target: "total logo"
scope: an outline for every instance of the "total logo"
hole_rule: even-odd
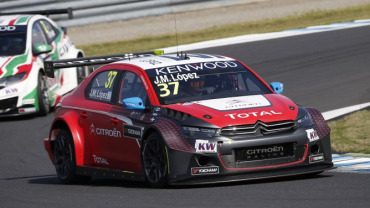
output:
[[[191,174],[194,175],[200,175],[215,174],[219,174],[219,167],[217,166],[213,166],[209,167],[201,167],[191,168]]]
[[[252,117],[258,117],[267,116],[276,115],[280,115],[283,113],[281,112],[276,112],[272,110],[268,111],[254,112],[244,113],[236,114],[238,113],[229,114],[225,114],[225,116],[229,116],[232,119],[240,118],[242,119]]]
[[[94,155],[93,156],[94,162],[98,164],[102,164],[109,165],[109,164],[106,158],[101,157]]]

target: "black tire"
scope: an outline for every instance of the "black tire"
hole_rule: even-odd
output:
[[[163,142],[162,137],[156,132],[149,135],[147,139],[143,142],[142,149],[142,161],[143,167],[147,182],[154,188],[162,188],[167,185],[168,171],[167,156],[165,146]]]
[[[76,168],[75,150],[74,147],[72,137],[68,131],[62,128],[58,134],[55,140],[54,147],[54,163],[57,174],[60,181],[64,184],[84,183],[90,180],[91,176],[81,176],[75,174]]]
[[[40,71],[38,78],[37,93],[38,99],[39,111],[39,115],[44,116],[46,116],[50,111],[50,102],[48,94],[47,82],[46,79]]]

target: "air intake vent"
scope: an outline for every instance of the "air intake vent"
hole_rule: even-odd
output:
[[[265,123],[261,121],[257,121],[254,125],[245,125],[231,126],[225,127],[221,129],[221,135],[224,136],[258,136],[285,132],[289,131],[295,128],[295,122],[290,120],[286,121],[282,121]]]

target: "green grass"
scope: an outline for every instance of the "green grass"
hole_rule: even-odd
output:
[[[338,22],[352,21],[358,19],[370,19],[370,4],[364,6],[352,7],[344,9],[325,11],[316,11],[307,13],[300,15],[282,18],[240,23],[223,26],[219,26],[197,31],[182,33],[178,34],[179,45],[197,42],[235,36],[249,34],[273,32],[296,28],[303,28],[309,26],[327,24]],[[86,55],[89,56],[107,54],[112,54],[128,52],[143,51],[166,47],[173,46],[176,41],[175,34],[169,34],[167,35],[142,37],[142,38],[120,41],[109,42],[87,45],[79,45],[78,47],[84,50]]]
[[[370,110],[362,110],[349,115],[339,120],[332,121],[327,123],[331,129],[331,143],[332,149],[338,152],[353,153],[363,153],[370,154]]]

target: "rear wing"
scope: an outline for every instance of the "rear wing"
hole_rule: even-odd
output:
[[[66,59],[51,61],[44,61],[44,67],[46,75],[51,78],[54,78],[54,71],[55,69],[66,68],[74,67],[87,66],[106,64],[122,60],[125,60],[140,57],[155,55],[163,55],[165,51],[161,50],[156,50],[152,51],[148,51],[132,53],[128,53],[111,55],[100,56],[84,57],[80,58]]]
[[[51,15],[60,14],[68,14],[68,18],[70,19],[74,19],[73,18],[72,8],[70,6],[69,8],[63,9],[57,9],[45,10],[29,11],[11,12],[4,12],[6,13],[0,12],[0,14],[1,16],[6,15],[11,15],[28,14],[38,14],[47,16]]]

